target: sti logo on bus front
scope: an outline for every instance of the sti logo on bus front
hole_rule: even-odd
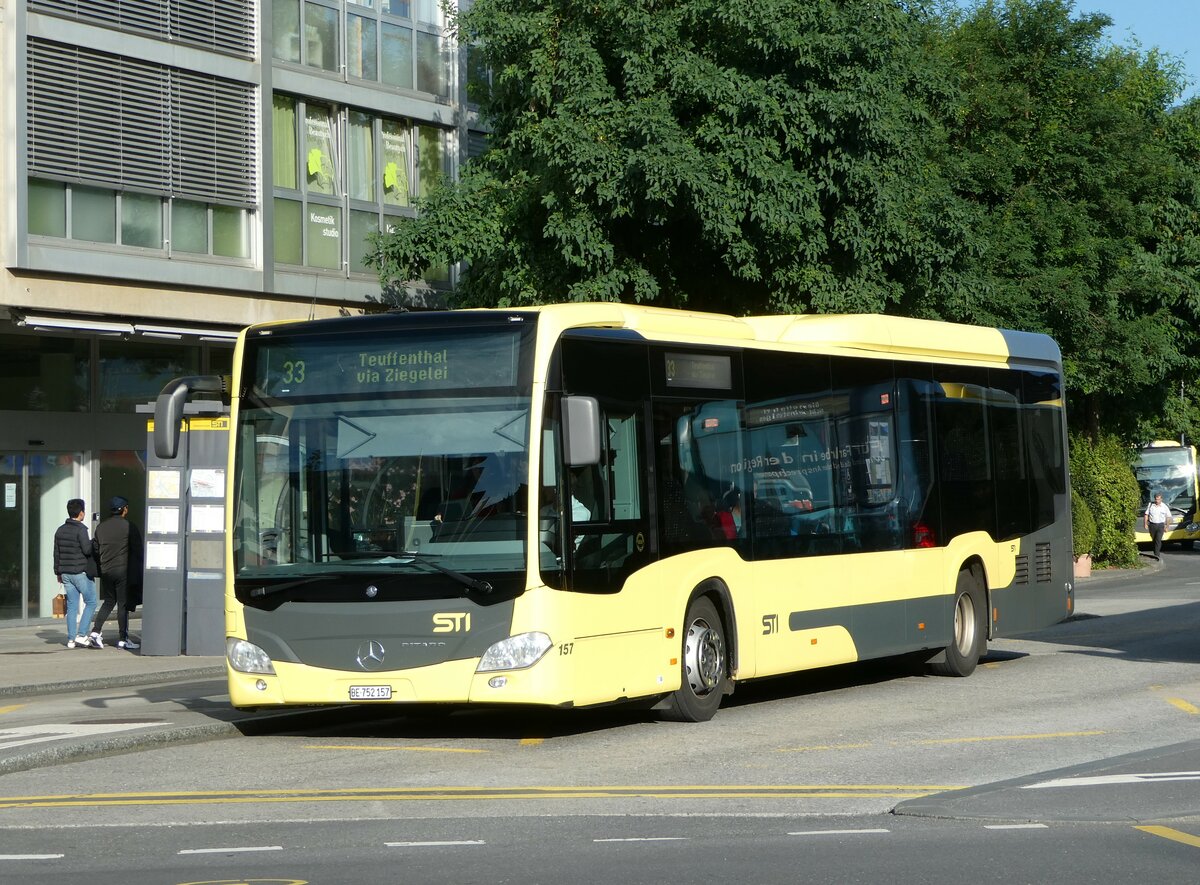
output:
[[[451,612],[447,613],[433,613],[433,633],[462,632],[470,632],[471,626],[471,617],[469,612]]]

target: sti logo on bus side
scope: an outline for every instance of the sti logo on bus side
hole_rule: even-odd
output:
[[[433,633],[464,632],[470,632],[471,626],[471,616],[469,612],[450,612],[446,613],[433,613]]]

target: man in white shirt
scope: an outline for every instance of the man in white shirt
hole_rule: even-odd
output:
[[[1162,502],[1162,493],[1155,493],[1153,502],[1147,507],[1144,518],[1145,526],[1151,536],[1153,543],[1153,555],[1156,560],[1161,560],[1160,554],[1163,536],[1171,520],[1171,509]]]

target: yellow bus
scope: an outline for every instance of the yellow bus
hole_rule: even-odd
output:
[[[579,707],[637,700],[680,722],[708,720],[739,682],[860,660],[924,652],[937,674],[969,676],[992,638],[1034,630],[1067,618],[1074,602],[1063,384],[1058,346],[1044,335],[872,315],[735,317],[613,304],[574,304],[519,309],[390,314],[250,327],[238,341],[231,395],[232,446],[228,474],[226,644],[230,697],[239,708],[295,704],[522,704]],[[156,452],[172,457],[183,403],[194,390],[217,390],[220,379],[192,376],[166,386],[156,408]]]
[[[1153,542],[1145,525],[1145,513],[1155,494],[1163,494],[1163,501],[1172,511],[1171,523],[1163,537],[1163,542],[1174,542],[1187,549],[1192,548],[1196,538],[1200,538],[1200,525],[1196,520],[1197,501],[1200,496],[1200,478],[1195,447],[1170,440],[1161,440],[1148,443],[1139,449],[1133,470],[1140,489],[1140,504],[1134,519],[1134,535],[1136,543],[1148,546]]]

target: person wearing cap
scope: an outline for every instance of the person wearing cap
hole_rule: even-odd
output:
[[[94,578],[97,574],[92,541],[84,521],[86,506],[82,499],[74,498],[67,502],[67,520],[55,531],[53,549],[53,570],[59,582],[63,587],[67,602],[66,610],[67,648],[87,648],[93,646],[87,633],[98,603]],[[78,606],[81,600],[83,604],[82,614]]]
[[[93,542],[101,576],[102,604],[97,614],[90,639],[96,647],[103,648],[102,629],[114,606],[116,606],[119,630],[118,648],[134,650],[141,646],[129,635],[127,602],[131,584],[140,580],[140,568],[143,552],[140,532],[127,520],[128,500],[121,496],[114,496],[110,502],[110,516],[96,527]]]

